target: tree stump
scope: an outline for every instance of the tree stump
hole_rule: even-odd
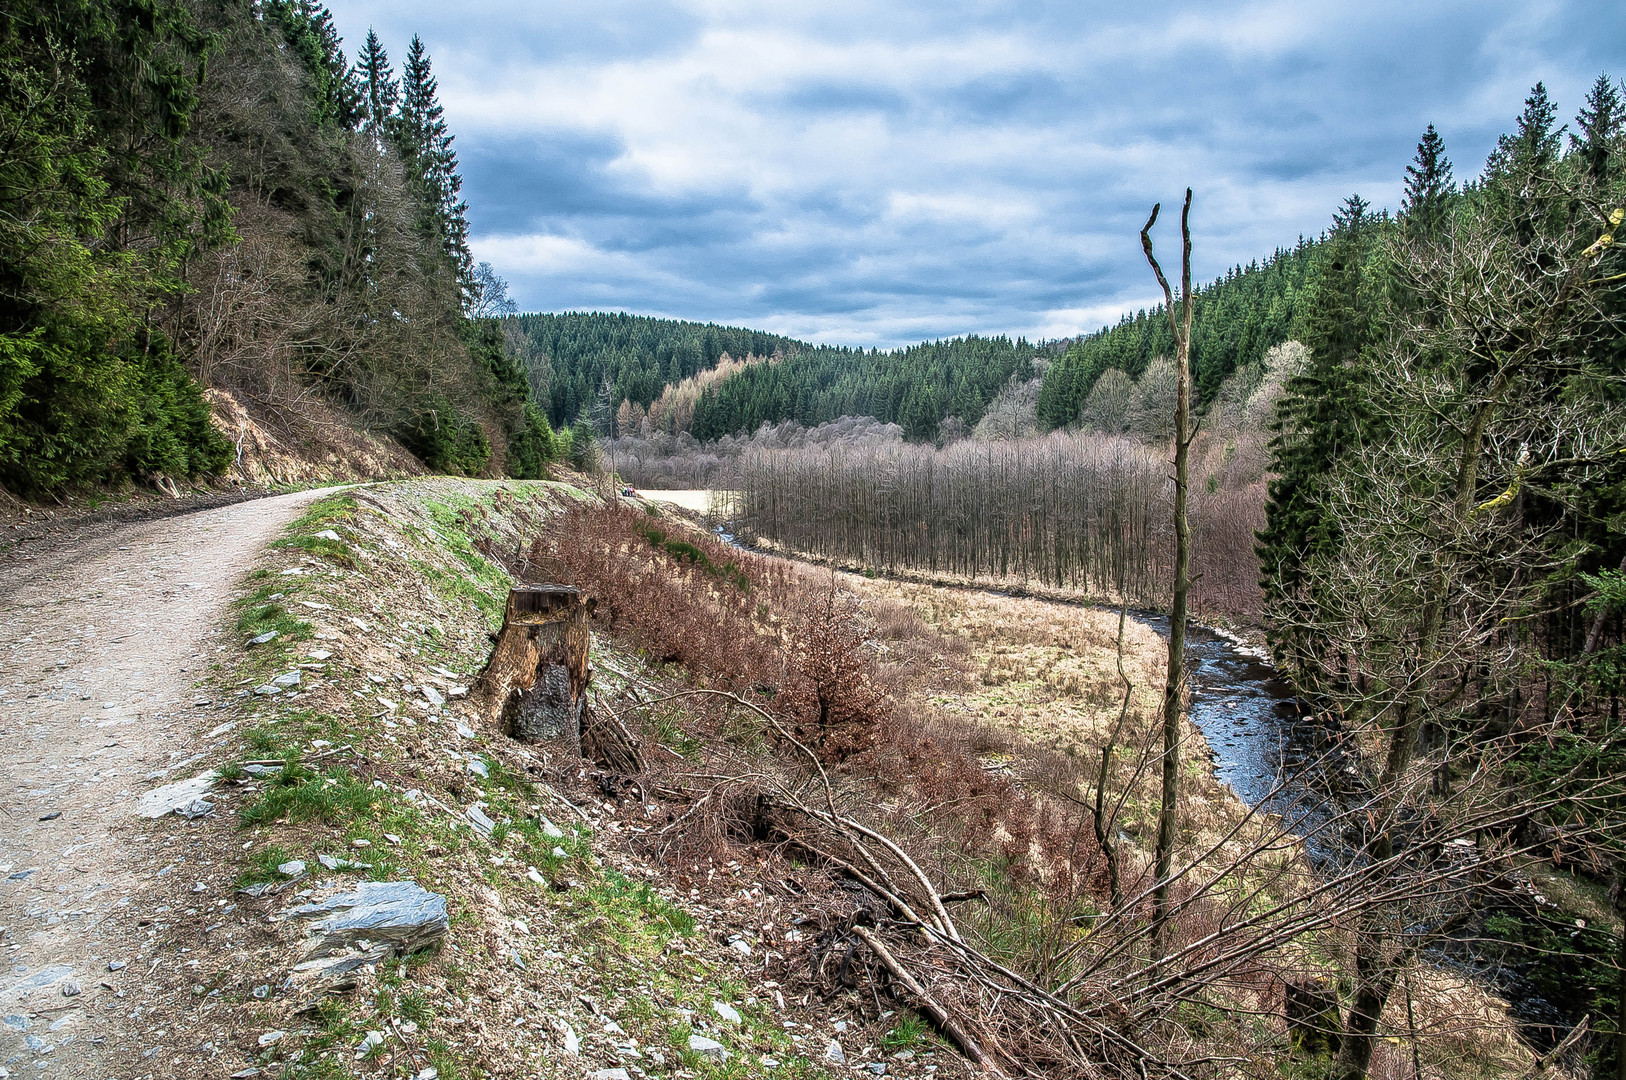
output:
[[[587,691],[591,675],[589,664],[589,621],[597,601],[583,600],[576,588],[559,584],[516,586],[510,591],[501,632],[485,669],[477,683],[476,702],[484,721],[520,741],[552,743],[575,757],[587,757],[614,773],[637,774],[644,771],[639,742],[607,705],[601,717],[588,706]]]
[[[555,743],[579,758],[590,669],[588,663],[588,621],[597,601],[583,600],[576,587],[546,584],[511,588],[502,629],[477,687],[483,719],[518,740]]]

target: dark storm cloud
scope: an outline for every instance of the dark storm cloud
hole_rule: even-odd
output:
[[[1197,272],[1208,277],[1321,231],[1341,198],[1356,190],[1380,205],[1397,204],[1403,169],[1425,124],[1439,125],[1461,177],[1474,173],[1536,79],[1544,79],[1568,116],[1599,69],[1626,75],[1626,6],[1606,2],[1268,3],[1091,4],[849,3],[494,4],[341,3],[334,14],[353,49],[374,24],[397,59],[414,31],[429,45],[461,156],[476,254],[494,263],[527,308],[604,307],[761,326],[818,340],[887,345],[970,331],[1056,336],[1092,329],[1154,296],[1135,238],[1151,202],[1194,186]]]

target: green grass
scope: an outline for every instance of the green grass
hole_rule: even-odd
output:
[[[274,542],[271,547],[281,549],[294,549],[303,550],[322,557],[345,568],[353,569],[356,564],[349,545],[341,541],[336,541],[330,538],[311,535],[302,535],[282,538]]]
[[[905,1011],[899,1015],[897,1024],[881,1038],[881,1048],[888,1053],[909,1049],[914,1049],[927,1043],[931,1039],[932,1029],[924,1020],[912,1011]]]
[[[264,585],[249,596],[237,602],[239,609],[236,629],[245,638],[252,638],[273,630],[277,631],[280,639],[291,641],[304,640],[310,636],[310,624],[297,618],[279,602],[270,598],[282,591],[271,585]]]

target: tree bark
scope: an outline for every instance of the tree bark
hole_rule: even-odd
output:
[[[1175,553],[1166,682],[1162,708],[1163,730],[1162,785],[1155,859],[1153,950],[1161,953],[1169,907],[1169,881],[1177,832],[1181,730],[1184,714],[1185,674],[1184,658],[1189,582],[1190,533],[1187,512],[1190,433],[1190,390],[1189,345],[1193,311],[1190,272],[1191,246],[1189,218],[1193,192],[1188,187],[1182,211],[1181,226],[1183,244],[1180,308],[1177,316],[1173,293],[1154,255],[1150,234],[1161,205],[1155,205],[1141,233],[1143,251],[1163,290],[1176,348],[1177,388],[1174,441],[1175,495],[1174,513]]]

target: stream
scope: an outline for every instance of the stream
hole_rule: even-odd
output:
[[[1350,854],[1346,839],[1322,828],[1337,809],[1338,772],[1355,766],[1327,743],[1330,732],[1315,721],[1292,687],[1262,654],[1207,627],[1188,622],[1186,653],[1191,687],[1190,719],[1209,745],[1216,775],[1244,802],[1284,816],[1299,832],[1316,834],[1306,844],[1313,865],[1329,870]],[[1586,1015],[1608,1027],[1615,975],[1608,967],[1618,945],[1612,934],[1589,928],[1526,882],[1527,888],[1498,894],[1492,903],[1480,905],[1471,924],[1450,939],[1422,954],[1428,963],[1480,981],[1508,1002],[1522,1038],[1540,1053],[1550,1049]],[[1131,616],[1167,641],[1168,616],[1134,611]],[[1613,1039],[1609,1039],[1594,1064],[1613,1073]],[[733,545],[732,530],[718,527],[718,537]],[[1312,770],[1306,767],[1323,753],[1327,757]],[[1012,595],[997,589],[985,590],[996,595]]]
[[[1312,721],[1290,685],[1261,655],[1195,622],[1188,625],[1187,650],[1191,687],[1190,717],[1213,751],[1215,774],[1251,807],[1262,803],[1308,832],[1325,823],[1335,807],[1329,784],[1302,778],[1282,783],[1325,749],[1325,732]],[[1532,888],[1498,894],[1461,933],[1423,954],[1429,963],[1481,981],[1508,1001],[1522,1037],[1540,1052],[1551,1048],[1589,1012],[1597,1025],[1600,991],[1609,996],[1615,976],[1605,967],[1617,944],[1612,935],[1593,930]],[[1323,833],[1306,844],[1313,864],[1328,868],[1348,853],[1341,836]],[[1166,616],[1135,616],[1166,640],[1169,622]]]

